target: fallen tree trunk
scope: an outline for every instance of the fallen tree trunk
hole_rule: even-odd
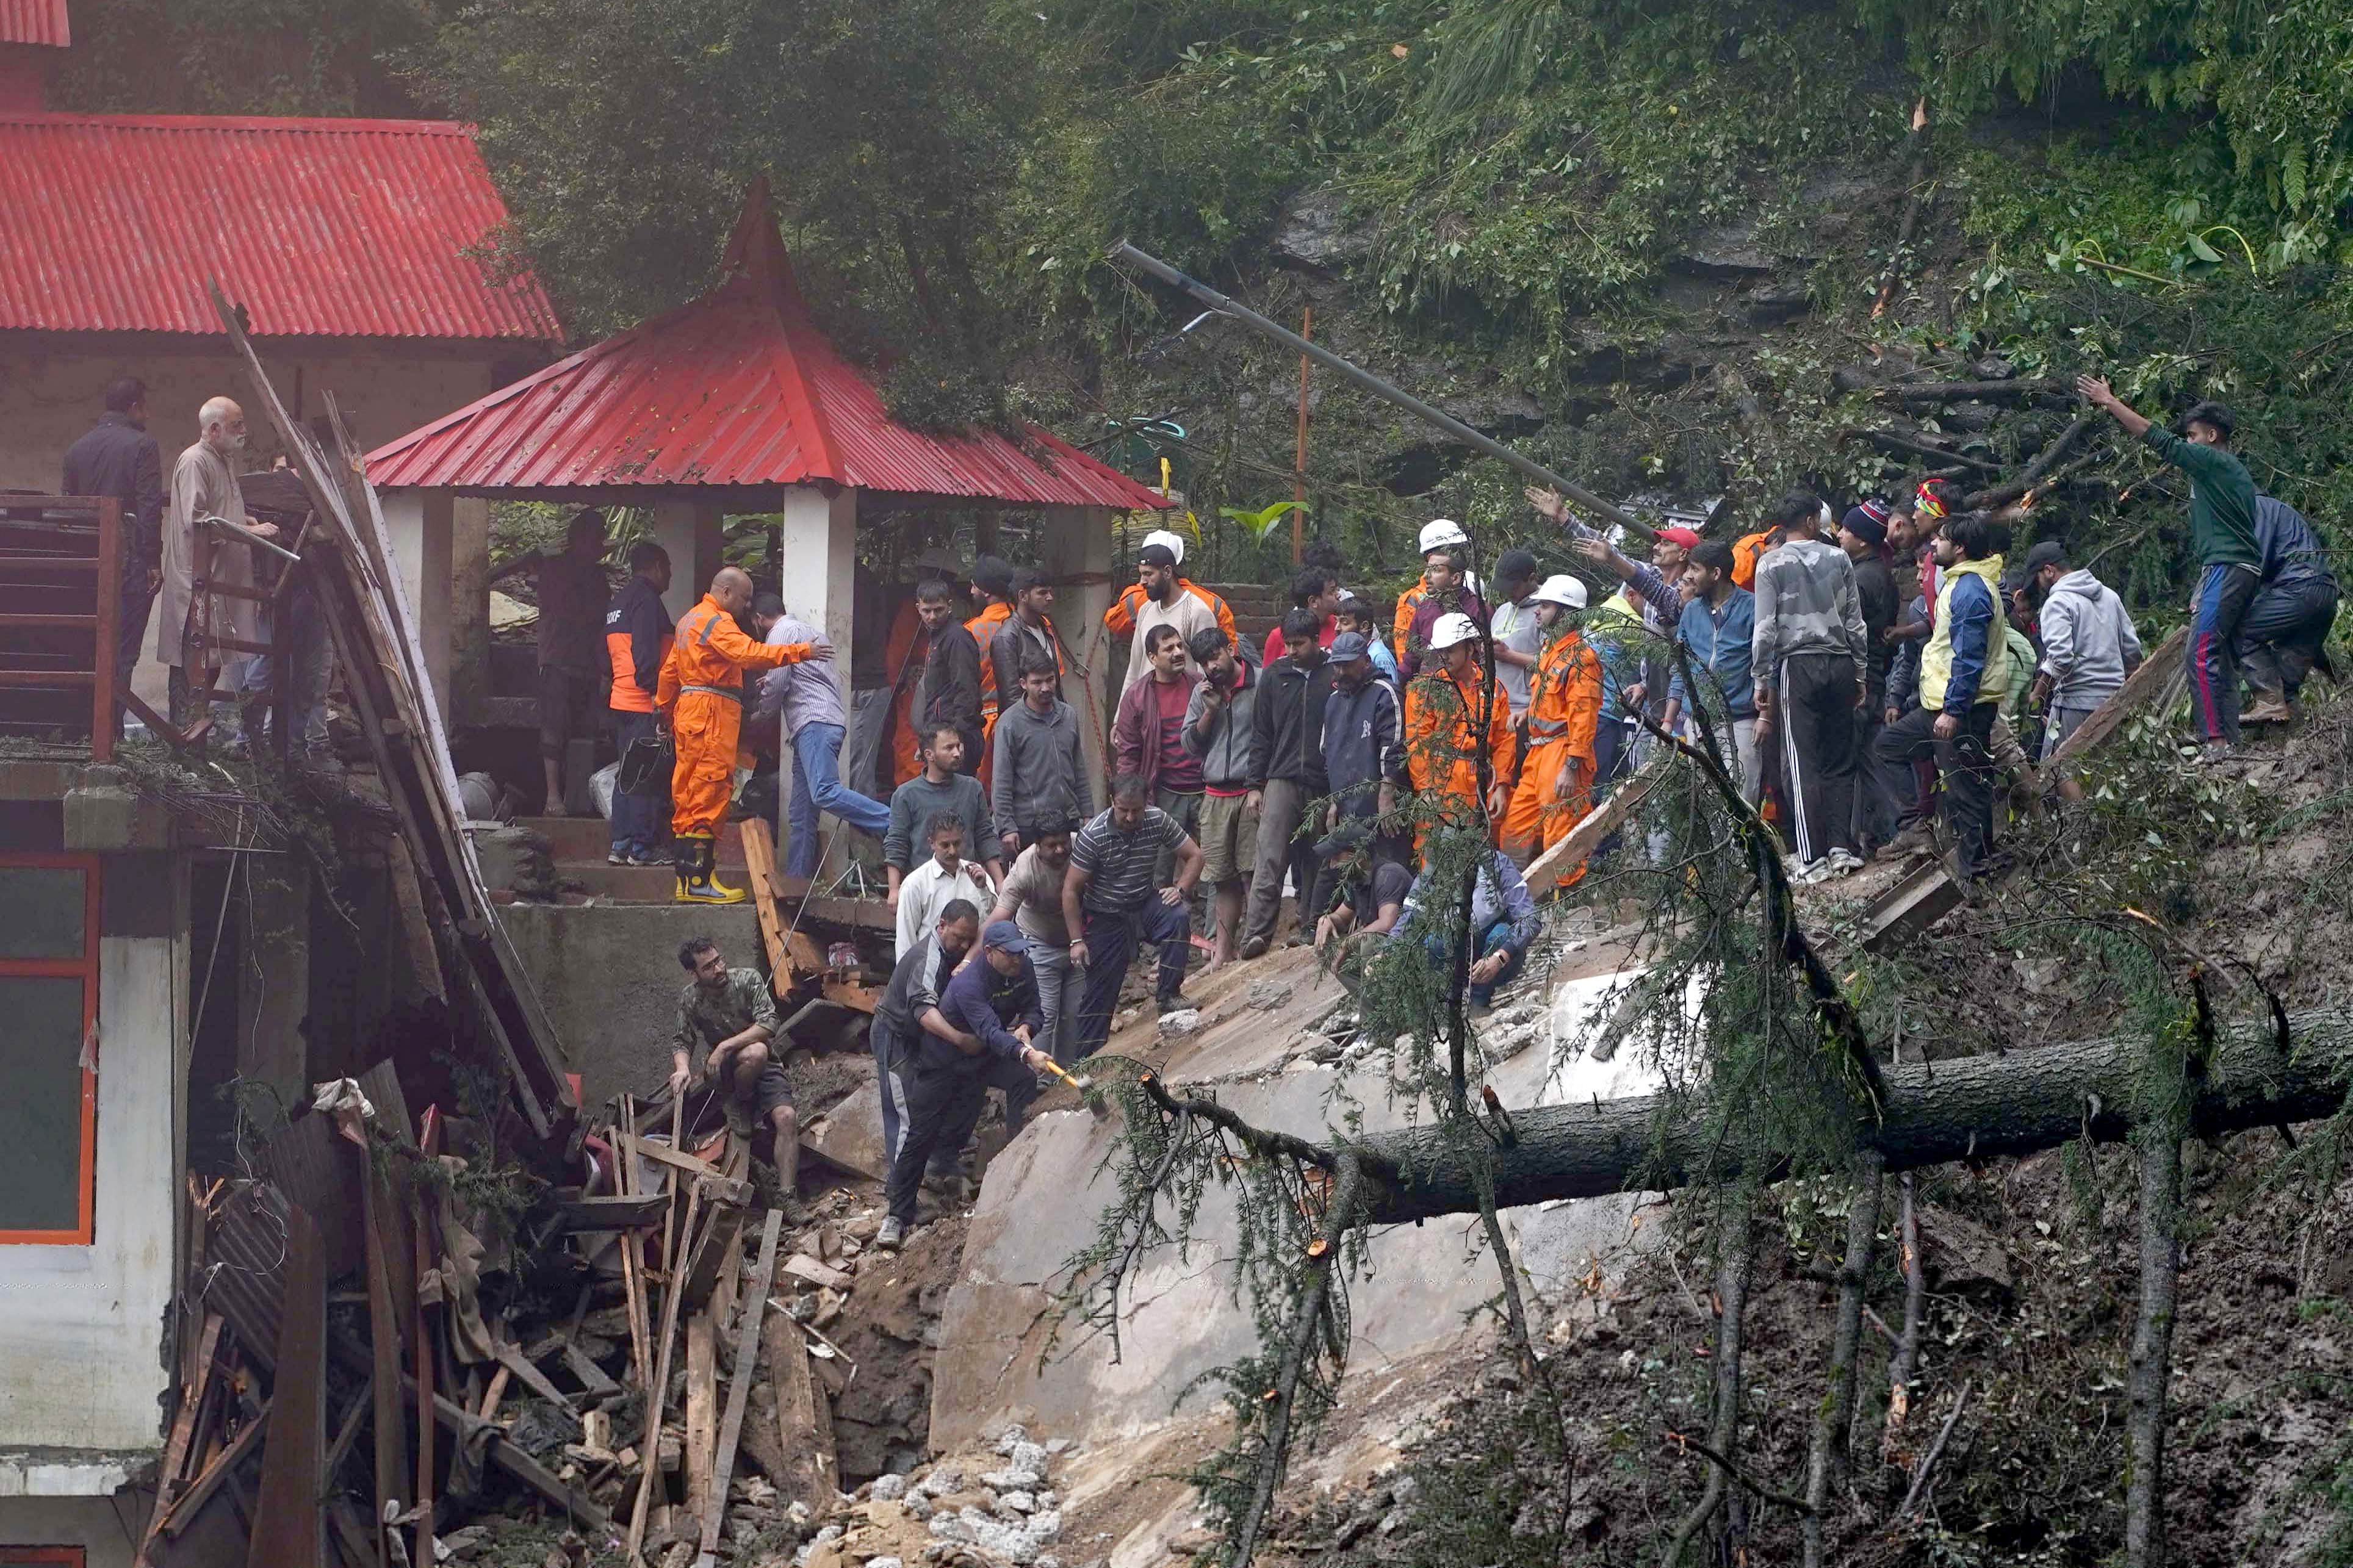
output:
[[[1857,1127],[1858,1148],[1877,1151],[1892,1173],[1971,1158],[2028,1154],[2083,1137],[2117,1142],[2128,1134],[2137,1078],[2145,1068],[2146,1042],[2129,1037],[2057,1044],[1991,1056],[1885,1068],[1886,1113],[1881,1124]],[[1704,1118],[1659,1096],[1526,1109],[1514,1113],[1514,1142],[1492,1152],[1499,1208],[1636,1190],[1663,1190],[1741,1173],[1730,1142],[1713,1136]],[[2189,1131],[2206,1136],[2317,1119],[2340,1109],[2353,1060],[2353,1011],[2325,1007],[2286,1015],[2290,1050],[2269,1026],[2242,1026],[2229,1037],[2189,1110]],[[1366,1219],[1377,1226],[1478,1210],[1472,1168],[1435,1125],[1379,1133],[1352,1146],[1365,1158]]]

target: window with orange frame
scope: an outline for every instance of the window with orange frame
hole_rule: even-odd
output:
[[[0,1244],[88,1245],[92,1239],[100,870],[95,855],[0,851]],[[0,1548],[0,1563],[81,1560],[6,1555],[26,1549]]]

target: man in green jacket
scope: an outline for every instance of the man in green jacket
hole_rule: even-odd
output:
[[[2200,402],[2184,416],[2182,437],[2160,428],[2116,398],[2105,379],[2085,375],[2077,378],[2077,392],[2190,478],[2192,490],[2189,508],[2190,542],[2202,569],[2195,601],[2189,663],[2190,686],[2207,761],[2227,755],[2239,738],[2239,674],[2235,649],[2241,625],[2260,584],[2263,556],[2256,530],[2257,489],[2241,460],[2228,449],[2235,424],[2230,409],[2216,402]]]

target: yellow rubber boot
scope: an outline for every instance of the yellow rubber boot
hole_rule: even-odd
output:
[[[674,901],[711,905],[731,905],[745,902],[749,895],[744,889],[727,886],[717,879],[715,873],[715,843],[708,837],[698,841],[694,873],[683,881],[674,896]]]

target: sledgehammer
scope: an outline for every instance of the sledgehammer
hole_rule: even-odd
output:
[[[1107,1119],[1110,1113],[1108,1104],[1090,1076],[1072,1076],[1050,1057],[1045,1059],[1046,1068],[1056,1077],[1080,1093],[1082,1101],[1096,1119]]]

